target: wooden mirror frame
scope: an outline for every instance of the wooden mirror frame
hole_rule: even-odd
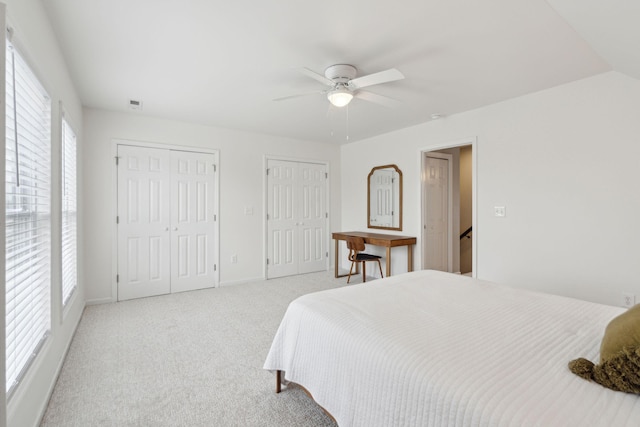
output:
[[[367,220],[368,228],[395,230],[402,231],[403,209],[403,176],[401,170],[394,164],[388,164],[390,165],[377,166],[371,169],[367,179]],[[398,226],[395,227],[372,225],[371,216],[371,179],[375,171],[383,169],[394,169],[398,176],[399,181],[398,186],[399,191],[398,198]]]

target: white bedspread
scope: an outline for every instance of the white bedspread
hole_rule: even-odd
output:
[[[362,284],[305,295],[291,303],[277,332],[264,366],[267,370],[282,370],[286,379],[304,386],[319,404],[334,416],[340,426],[630,426],[640,426],[640,396],[612,391],[577,377],[568,370],[567,362],[578,357],[584,357],[598,363],[599,346],[606,324],[625,309],[506,287],[461,276],[432,271],[419,271]]]

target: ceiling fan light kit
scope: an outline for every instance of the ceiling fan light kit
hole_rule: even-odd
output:
[[[338,88],[333,90],[328,93],[327,97],[331,104],[337,107],[343,107],[350,103],[353,98],[353,95],[351,91],[345,88]]]
[[[311,78],[320,82],[330,88],[319,93],[326,93],[328,99],[331,104],[337,107],[343,107],[349,104],[354,97],[367,101],[376,103],[390,107],[397,107],[398,101],[384,96],[361,90],[366,87],[404,79],[404,75],[395,68],[363,76],[357,77],[357,68],[348,64],[337,64],[325,68],[324,76],[307,68],[301,68],[300,72]],[[308,95],[307,93],[274,99],[281,100]]]

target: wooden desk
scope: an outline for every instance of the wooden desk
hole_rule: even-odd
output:
[[[412,250],[417,241],[415,237],[393,235],[387,234],[353,231],[355,232],[336,232],[332,233],[332,237],[335,241],[335,277],[342,277],[347,275],[338,275],[339,257],[339,240],[346,240],[349,236],[362,237],[366,243],[377,246],[386,247],[386,277],[391,276],[391,247],[406,246],[408,260],[407,271],[413,271]]]

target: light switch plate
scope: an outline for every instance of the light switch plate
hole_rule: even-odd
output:
[[[506,207],[502,206],[495,206],[494,209],[494,216],[497,217],[505,217],[506,215]]]

